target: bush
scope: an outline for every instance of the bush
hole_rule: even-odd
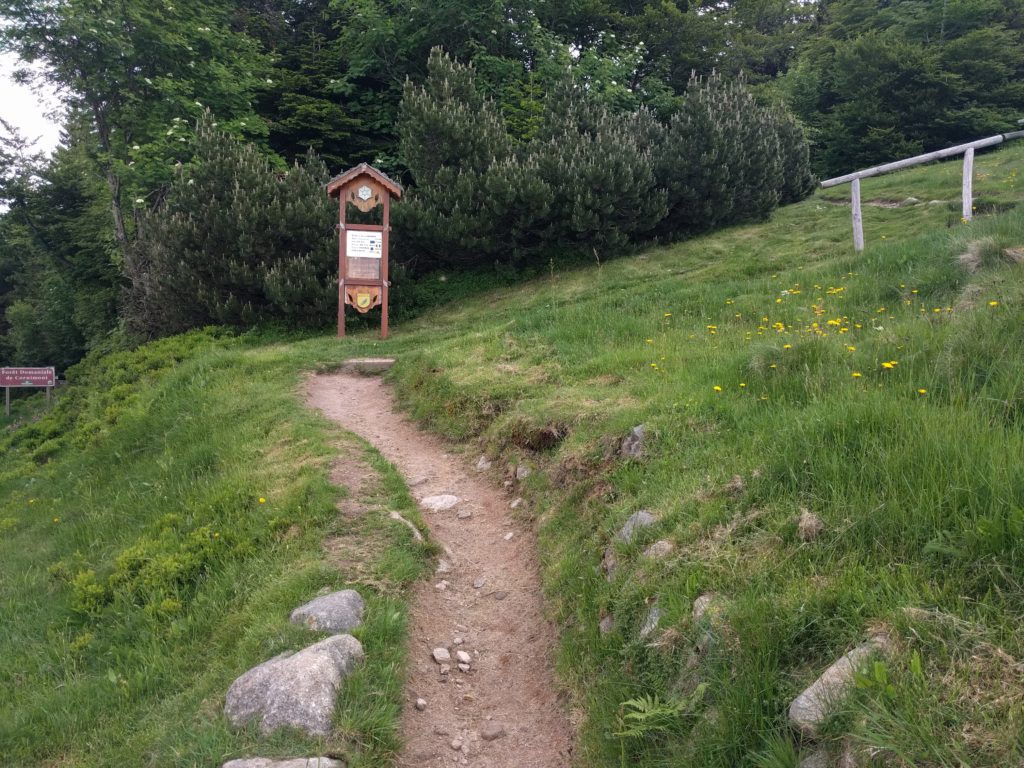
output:
[[[325,166],[314,155],[281,174],[252,145],[242,145],[218,130],[209,114],[199,122],[195,136],[195,161],[180,171],[161,205],[141,219],[139,236],[126,261],[126,273],[131,283],[124,312],[129,329],[144,337],[161,336],[211,324],[246,326],[265,320],[284,320],[293,325],[318,325],[336,312],[336,252],[333,207],[323,189],[328,177]]]
[[[396,210],[400,257],[418,272],[436,268],[485,266],[499,260],[531,268],[564,254],[599,254],[658,237],[672,240],[730,222],[765,219],[781,200],[791,203],[809,194],[812,185],[806,140],[799,125],[780,108],[761,108],[742,82],[726,83],[718,77],[693,81],[680,111],[665,125],[647,111],[617,112],[599,100],[591,87],[568,74],[548,92],[538,124],[527,138],[513,140],[497,106],[477,92],[473,66],[463,66],[435,48],[428,63],[428,77],[423,87],[407,83],[400,116],[401,150],[416,183]]]

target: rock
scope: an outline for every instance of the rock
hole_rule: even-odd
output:
[[[651,607],[640,631],[640,637],[647,637],[656,629],[661,616],[661,610],[656,601]]]
[[[339,369],[344,372],[354,372],[371,374],[384,372],[390,369],[396,361],[392,358],[354,358],[344,361]]]
[[[602,558],[601,567],[605,574],[607,581],[612,581],[617,569],[617,557],[613,546],[608,546],[605,550]]]
[[[317,631],[345,632],[360,626],[364,609],[363,598],[354,590],[348,589],[331,593],[313,600],[295,609],[290,616],[291,621]]]
[[[461,520],[468,519],[472,517],[472,512],[469,510],[460,510],[457,514],[457,519]]]
[[[513,484],[513,480],[504,480],[502,484],[503,484],[503,487],[507,488],[511,488]]]
[[[462,637],[455,637],[453,640],[453,644],[459,646],[457,645],[462,645],[464,641]]]
[[[443,560],[439,560],[436,570],[437,573],[449,573],[451,570],[451,565],[447,561]]]
[[[420,505],[426,509],[433,512],[440,512],[449,510],[453,508],[460,502],[460,498],[452,494],[443,494],[426,497],[420,500]]]
[[[472,659],[469,653],[463,650],[456,651],[456,657],[457,661],[463,664],[471,664]]]
[[[799,768],[830,768],[831,764],[830,758],[827,751],[823,749],[816,749],[799,762]]]
[[[250,758],[234,759],[223,763],[222,768],[346,768],[344,763],[327,757],[305,758],[291,758],[279,759],[254,757]]]
[[[421,475],[414,478],[409,481],[408,484],[411,487],[416,487],[424,484],[430,479],[426,476]]]
[[[481,455],[478,460],[476,464],[476,469],[480,471],[484,471],[490,469],[492,465],[492,463],[485,455]]]
[[[641,424],[634,427],[626,437],[622,439],[619,449],[620,455],[629,458],[642,458],[645,452],[645,425]]]
[[[661,559],[671,554],[674,550],[674,544],[667,540],[658,540],[643,551],[643,557],[650,559],[657,560]]]
[[[449,674],[451,668],[449,664],[441,664],[439,670],[439,674],[443,676]]]
[[[432,657],[436,663],[440,664],[450,662],[451,656],[447,648],[439,647],[432,650]]]
[[[514,536],[514,532],[511,532],[511,531],[506,533],[502,538],[506,541],[510,541],[512,540]]]
[[[485,721],[481,727],[479,732],[482,739],[486,741],[492,741],[507,735],[503,725],[495,721],[490,721]]]
[[[521,498],[516,498],[508,505],[512,509],[518,509],[525,501]]]
[[[790,724],[804,736],[812,739],[817,736],[819,727],[825,722],[833,706],[844,698],[854,682],[854,674],[863,663],[875,653],[887,650],[889,640],[883,635],[879,635],[853,649],[835,662],[810,686],[801,693],[791,704],[789,711]]]
[[[692,608],[692,618],[695,623],[700,621],[707,612],[715,598],[714,593],[706,593],[699,596],[694,600]]]
[[[451,749],[458,751],[462,749],[463,743],[461,739],[456,738],[451,741],[450,744]]]
[[[825,526],[821,519],[806,509],[801,508],[799,518],[797,524],[797,534],[801,541],[806,542],[814,541],[823,531]]]
[[[532,474],[532,470],[528,465],[521,464],[516,466],[515,475],[516,480],[520,481],[524,480]]]
[[[467,663],[459,663],[457,666],[460,671],[464,673],[468,673],[471,669],[471,665]]]
[[[612,631],[614,624],[614,620],[612,614],[607,614],[600,619],[598,627],[601,635],[605,635]]]
[[[392,519],[400,522],[410,529],[416,541],[423,542],[423,536],[413,523],[405,518],[399,513],[396,511],[390,511],[388,516]]]
[[[508,596],[508,592],[504,591],[498,591],[493,594],[493,596],[496,601],[501,601],[505,600]]]
[[[301,729],[310,735],[325,736],[329,734],[337,695],[344,679],[364,656],[361,643],[350,635],[340,634],[325,639],[296,653],[282,654],[250,670],[234,681],[227,693],[224,712],[233,725],[240,728],[255,718],[263,734],[285,726]]]
[[[448,737],[450,734],[450,732],[439,725],[435,725],[433,728],[433,734],[439,736],[444,737]]]
[[[421,698],[417,698],[415,702],[415,708],[419,711],[423,711],[426,709],[427,703],[425,699]]]
[[[485,584],[485,579],[481,578],[477,578],[479,579],[474,580],[473,585],[472,585],[474,589],[478,589],[482,588]]]
[[[914,197],[910,196],[901,201],[900,206],[902,207],[916,205],[922,201]]]
[[[655,523],[655,517],[647,510],[639,510],[629,517],[618,534],[617,539],[625,543],[630,543],[638,530],[649,526]]]
[[[443,580],[434,586],[439,591],[444,591],[448,588],[449,584],[448,580]]]

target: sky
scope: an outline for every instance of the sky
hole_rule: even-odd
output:
[[[60,141],[60,125],[47,115],[57,107],[58,101],[51,90],[43,95],[36,94],[29,87],[15,83],[11,77],[17,66],[17,57],[11,54],[0,54],[0,117],[18,128],[26,138],[36,139],[35,150],[50,153]]]

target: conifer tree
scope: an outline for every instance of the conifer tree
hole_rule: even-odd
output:
[[[131,282],[125,312],[130,328],[143,336],[165,335],[212,323],[242,326],[269,319],[281,319],[297,325],[317,325],[333,315],[336,262],[334,247],[334,209],[325,195],[326,169],[314,156],[281,174],[252,145],[244,145],[217,130],[209,114],[199,121],[195,137],[195,162],[180,169],[162,205],[142,219],[138,240],[131,250],[125,268]]]

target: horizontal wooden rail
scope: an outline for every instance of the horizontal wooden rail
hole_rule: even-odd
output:
[[[854,246],[856,251],[862,251],[864,247],[864,240],[860,193],[860,180],[914,166],[964,154],[962,190],[962,219],[969,222],[973,216],[973,171],[975,150],[995,146],[1007,141],[1024,137],[1024,130],[1001,134],[905,159],[869,168],[820,182],[820,187],[824,189],[848,183],[852,184],[851,199]]]

